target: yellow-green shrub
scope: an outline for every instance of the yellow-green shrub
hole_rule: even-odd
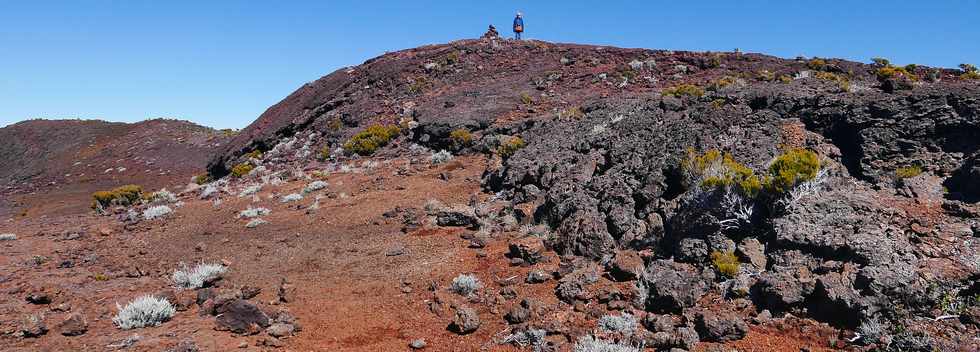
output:
[[[788,191],[801,182],[809,181],[815,178],[820,168],[819,156],[814,152],[806,149],[798,148],[794,148],[777,157],[773,163],[769,166],[768,173],[763,183],[766,190],[774,194],[779,194]]]
[[[683,96],[700,97],[705,94],[704,89],[696,85],[690,84],[682,84],[677,86],[666,88],[662,90],[661,94],[665,96],[672,96],[679,97]]]
[[[400,131],[399,127],[391,125],[387,126],[378,124],[375,124],[356,134],[344,143],[343,147],[346,151],[366,156],[372,154],[378,149],[384,146],[398,135]]]
[[[450,139],[453,145],[457,147],[464,147],[469,145],[472,143],[473,139],[472,133],[468,130],[464,128],[457,128],[450,132]]]
[[[138,201],[142,195],[142,188],[137,185],[125,185],[113,189],[109,191],[99,191],[92,194],[93,200],[92,207],[93,209],[110,207],[113,203],[123,205],[129,205]]]
[[[247,162],[243,162],[232,167],[231,171],[231,175],[234,177],[239,178],[249,174],[254,168],[254,166]]]
[[[739,272],[740,262],[734,252],[729,251],[725,252],[719,251],[712,251],[711,256],[712,262],[718,272],[723,275],[730,278],[734,277]]]
[[[920,175],[922,171],[921,167],[917,165],[911,165],[913,166],[903,167],[896,169],[895,174],[899,179],[905,179],[914,177]]]
[[[203,173],[193,177],[193,182],[198,185],[203,185],[212,181],[212,180],[211,176],[207,173]]]
[[[827,65],[826,61],[822,59],[818,58],[814,58],[810,60],[809,60],[807,64],[807,67],[811,69],[811,70],[820,71],[825,69]]]
[[[961,79],[974,80],[980,79],[980,72],[976,71],[969,71],[964,73],[959,76]]]
[[[750,198],[755,197],[762,188],[761,182],[752,169],[738,162],[729,154],[721,152],[715,149],[711,149],[701,154],[696,153],[693,149],[688,149],[688,154],[681,164],[682,170],[693,179],[700,180],[700,187],[711,189],[716,188],[725,188],[729,187]]]
[[[245,154],[246,157],[250,158],[261,159],[263,155],[263,153],[259,150],[257,149]]]
[[[849,80],[846,76],[829,72],[817,72],[813,75],[816,78],[837,83],[839,88],[845,92],[850,91],[850,84]]]
[[[559,118],[569,118],[577,120],[583,118],[584,114],[580,107],[570,107],[559,112]]]
[[[886,79],[904,77],[909,79],[913,81],[917,81],[918,77],[912,73],[911,73],[903,67],[887,66],[878,69],[876,73],[879,79]]]
[[[709,87],[710,90],[716,91],[733,85],[737,83],[738,78],[731,76],[725,76],[713,82]]]
[[[502,143],[498,148],[497,152],[501,157],[506,158],[511,156],[526,145],[523,139],[515,136]]]
[[[525,105],[531,105],[534,103],[533,99],[529,94],[525,93],[521,93],[520,98],[521,102]]]

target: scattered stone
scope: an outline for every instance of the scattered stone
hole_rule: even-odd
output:
[[[401,243],[396,243],[390,248],[385,252],[385,256],[399,256],[405,254],[406,250],[405,245]]]
[[[545,246],[543,240],[538,237],[531,236],[513,241],[509,244],[509,257],[513,259],[520,259],[522,264],[533,265],[539,262],[544,258],[543,254],[545,250]]]
[[[449,327],[449,330],[462,335],[471,333],[477,330],[480,326],[481,322],[476,310],[469,307],[464,306],[457,309],[453,320]]]
[[[479,222],[472,208],[468,207],[456,207],[442,210],[436,213],[436,217],[437,225],[442,226],[465,227],[472,229],[475,229],[479,227]]]
[[[697,270],[689,264],[678,263],[667,260],[659,260],[650,263],[642,280],[648,288],[648,296],[646,300],[647,308],[657,311],[666,312],[679,312],[685,308],[693,307],[700,298],[707,291],[707,287],[698,274]]]
[[[702,340],[714,342],[721,342],[738,340],[743,338],[748,331],[748,327],[741,318],[734,313],[725,311],[720,312],[704,311],[698,312],[695,320],[696,328]]]
[[[49,331],[44,321],[44,316],[41,314],[36,314],[27,317],[23,322],[20,329],[24,336],[24,337],[30,337],[28,338],[39,337],[44,335]]]
[[[295,330],[293,324],[283,323],[275,323],[268,327],[266,331],[269,335],[278,338],[292,336]]]
[[[251,299],[257,296],[261,293],[261,288],[252,286],[246,286],[248,285],[241,287],[240,291],[241,293],[241,298],[244,299]]]
[[[70,315],[58,325],[58,329],[63,336],[78,336],[87,332],[88,325],[84,317],[81,314],[75,313]]]
[[[229,331],[239,334],[255,334],[262,330],[259,329],[267,327],[270,325],[268,316],[252,303],[243,299],[238,299],[225,304],[217,308],[216,329],[220,331]]]
[[[544,283],[551,279],[551,275],[543,270],[533,270],[529,272],[527,277],[526,282],[532,284]]]
[[[26,297],[26,301],[31,304],[40,305],[50,304],[52,300],[50,296],[45,292],[40,291],[31,293]]]
[[[198,352],[201,350],[197,346],[195,342],[191,340],[183,340],[172,348],[167,350],[167,352]]]
[[[277,338],[270,336],[266,336],[260,340],[259,344],[263,346],[270,347],[283,347],[284,345],[282,341]]]
[[[617,253],[613,260],[607,265],[607,270],[610,277],[615,280],[621,282],[637,280],[642,274],[644,268],[644,264],[643,260],[637,252],[633,251],[624,251]]]

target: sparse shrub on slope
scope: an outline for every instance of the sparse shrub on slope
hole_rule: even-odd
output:
[[[458,128],[451,131],[450,135],[450,139],[454,147],[460,149],[468,146],[473,143],[473,138],[472,134],[469,130],[462,128]]]
[[[97,209],[102,209],[107,208],[113,205],[121,205],[126,206],[134,204],[142,198],[142,188],[137,185],[124,185],[109,191],[99,191],[92,194],[93,200],[92,208]]]
[[[638,325],[636,317],[628,313],[624,313],[620,315],[606,315],[600,318],[598,322],[598,327],[605,331],[621,333],[625,336],[631,336],[635,331]]]
[[[463,296],[468,296],[480,289],[482,285],[475,275],[468,274],[461,274],[454,278],[449,288],[450,291]]]
[[[628,345],[600,340],[592,336],[585,336],[578,339],[572,350],[574,352],[642,352],[642,349]]]
[[[317,180],[310,183],[303,189],[303,194],[307,194],[315,192],[324,189],[328,186],[327,182],[321,180]]]
[[[760,180],[749,167],[735,161],[731,155],[714,149],[709,150],[700,155],[693,150],[689,148],[687,157],[683,160],[681,165],[688,187],[701,187],[705,189],[724,188],[731,189],[744,196],[750,198],[756,197],[761,188]]]
[[[905,179],[914,177],[920,175],[922,172],[922,168],[916,164],[911,166],[898,168],[895,172],[895,176],[899,179]]]
[[[504,158],[508,158],[521,149],[526,145],[523,139],[515,136],[502,143],[499,147],[497,151],[500,156]]]
[[[841,90],[848,93],[851,89],[850,81],[845,75],[828,72],[816,72],[814,76],[815,78],[827,81],[835,82]]]
[[[733,277],[739,272],[740,262],[734,252],[729,251],[727,252],[715,251],[711,253],[711,260],[717,271],[721,274],[729,278]]]
[[[977,67],[971,64],[965,63],[958,66],[964,71],[960,76],[961,79],[971,79],[973,80],[980,79],[980,71],[978,71]]]
[[[112,320],[115,325],[124,330],[153,326],[157,326],[164,322],[169,320],[176,312],[174,305],[165,299],[160,298],[149,295],[145,295],[137,298],[129,303],[124,307],[117,305],[118,313]]]
[[[704,89],[698,86],[691,84],[682,84],[677,86],[666,88],[662,90],[661,94],[665,96],[684,97],[684,96],[695,97],[701,97],[705,94]]]
[[[202,173],[202,174],[197,175],[192,178],[192,182],[198,185],[203,185],[213,181],[213,180],[210,175],[206,173]]]
[[[204,287],[221,278],[228,268],[223,265],[215,263],[203,263],[203,262],[191,268],[181,263],[181,267],[173,272],[171,279],[175,286],[181,288],[196,289]]]
[[[252,208],[250,207],[240,212],[237,217],[240,218],[244,218],[249,219],[257,217],[262,216],[268,215],[271,211],[267,208],[260,207],[258,208]]]
[[[430,156],[430,162],[433,164],[442,164],[450,161],[453,159],[453,155],[447,151],[444,150],[434,153]]]
[[[252,164],[248,162],[244,162],[234,166],[231,170],[231,175],[236,178],[240,178],[245,176],[249,174],[254,168]]]
[[[386,145],[399,134],[400,130],[398,126],[387,126],[376,124],[354,135],[351,139],[344,143],[343,149],[349,152],[365,156],[373,154],[376,150]]]
[[[782,194],[789,191],[795,186],[801,183],[812,180],[816,177],[820,168],[820,163],[819,158],[815,152],[806,149],[796,148],[788,151],[777,157],[768,168],[768,174],[765,179],[764,186],[770,193],[777,194]]]
[[[144,219],[149,220],[160,218],[172,213],[174,211],[170,207],[163,205],[154,206],[144,210],[143,215]]]
[[[159,191],[153,193],[148,199],[151,203],[164,204],[172,203],[176,203],[178,200],[175,194],[171,192],[164,188]]]

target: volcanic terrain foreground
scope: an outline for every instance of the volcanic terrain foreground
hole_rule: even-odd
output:
[[[117,158],[169,165],[161,177],[104,179],[85,193],[137,183],[143,192],[102,192],[95,210],[77,199],[56,213],[43,208],[90,181],[61,175],[80,158],[61,149],[1,149],[17,167],[1,174],[18,196],[0,227],[0,295],[0,344],[5,350],[272,351],[470,351],[474,350],[585,351],[980,351],[980,188],[980,84],[968,70],[862,63],[820,58],[782,59],[758,54],[674,52],[509,40],[487,37],[393,52],[305,84],[237,134],[204,133],[166,143],[143,141],[174,123],[147,124],[146,133],[118,135],[106,150],[125,153]],[[185,163],[165,156],[181,145],[185,153],[209,150],[207,165],[198,153]],[[22,140],[37,140],[23,124],[0,130]],[[141,310],[154,313],[139,322],[118,313]],[[106,125],[89,133],[102,135],[119,126]],[[38,163],[37,153],[64,156]]]

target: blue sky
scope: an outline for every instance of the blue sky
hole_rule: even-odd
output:
[[[515,10],[525,12],[528,38],[632,47],[718,51],[738,49],[787,57],[799,55],[833,57],[864,61],[879,55],[901,64],[912,63],[951,67],[963,62],[980,63],[980,1],[960,1],[613,1],[594,2],[558,1],[312,1],[42,1],[0,0],[0,126],[30,118],[96,118],[117,121],[135,121],[157,117],[182,118],[217,128],[244,128],[267,108],[304,84],[341,67],[357,64],[388,51],[479,36],[491,22],[507,34]]]

